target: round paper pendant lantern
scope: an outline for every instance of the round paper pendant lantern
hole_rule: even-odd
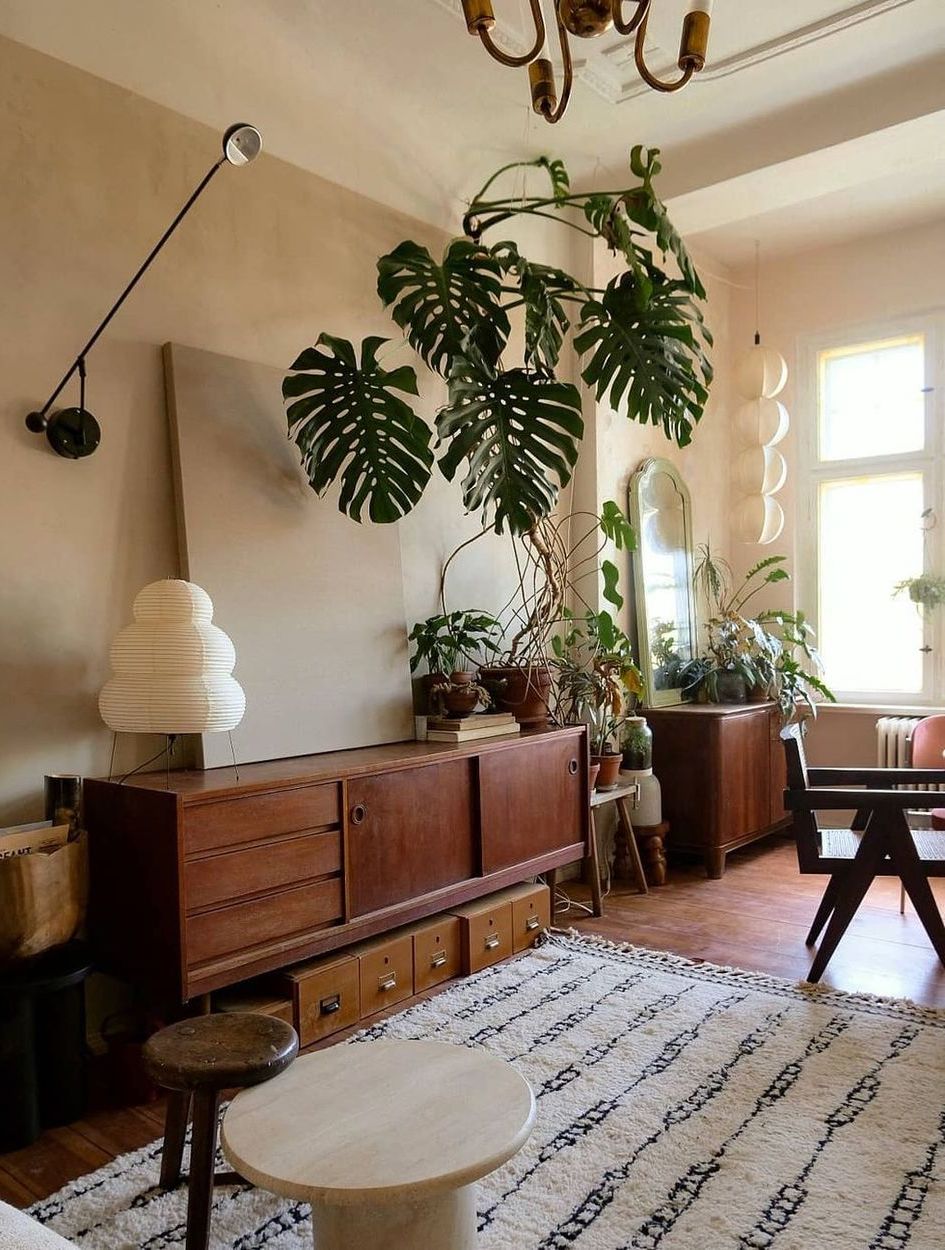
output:
[[[768,446],[750,447],[739,454],[735,461],[734,474],[736,483],[745,494],[757,493],[760,482],[762,494],[769,495],[777,493],[785,483],[787,475],[787,465],[785,459],[776,448]]]
[[[99,708],[103,721],[116,732],[169,734],[226,732],[239,725],[245,710],[245,693],[232,675],[236,654],[230,638],[212,622],[212,600],[200,586],[182,580],[167,579],[147,585],[136,597],[133,608],[134,622],[121,631],[112,644],[109,657],[114,674],[99,693]]]
[[[744,499],[735,511],[735,522],[741,541],[758,545],[766,545],[776,540],[783,530],[785,518],[783,510],[777,500],[767,495],[755,494]]]
[[[756,344],[746,356],[735,371],[736,384],[740,393],[747,399],[772,398],[781,392],[787,381],[788,371],[786,362],[781,354],[773,349]]]
[[[736,427],[742,438],[749,444],[773,446],[781,442],[787,434],[790,427],[790,418],[786,406],[776,399],[758,398],[747,402],[736,413]]]

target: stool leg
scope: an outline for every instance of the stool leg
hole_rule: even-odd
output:
[[[181,1176],[183,1147],[190,1111],[191,1096],[188,1092],[174,1091],[169,1094],[165,1122],[165,1129],[160,1178],[160,1187],[166,1189],[172,1189],[180,1182]]]
[[[590,881],[594,916],[600,918],[603,914],[603,901],[600,870],[598,838],[593,808],[590,813],[589,832],[590,839],[589,848]]]
[[[220,1092],[215,1090],[197,1090],[194,1095],[194,1105],[187,1220],[186,1250],[207,1250],[208,1245],[214,1180],[214,1172]]]
[[[648,894],[648,887],[632,823],[632,819],[626,799],[621,798],[616,800],[619,824],[622,828],[630,864],[640,893]]]

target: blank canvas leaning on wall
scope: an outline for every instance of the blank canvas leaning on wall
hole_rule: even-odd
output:
[[[214,600],[214,617],[232,638],[237,652],[236,675],[247,695],[247,711],[233,738],[239,763],[400,740],[412,737],[411,697],[406,645],[400,544],[396,526],[357,525],[338,512],[333,498],[317,499],[300,468],[294,444],[288,441],[279,370],[192,348],[165,346],[168,403],[174,451],[182,575],[204,587]],[[205,768],[231,763],[230,747],[225,735],[202,737]]]

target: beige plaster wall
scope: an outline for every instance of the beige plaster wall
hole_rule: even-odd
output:
[[[782,537],[767,548],[733,541],[732,558],[742,570],[767,553],[784,552],[795,570],[802,556],[798,548],[798,430],[814,416],[803,409],[805,392],[799,372],[800,344],[805,337],[879,323],[945,306],[945,226],[944,222],[922,228],[857,239],[843,245],[763,261],[761,272],[761,328],[764,342],[780,351],[788,362],[789,380],[781,397],[792,416],[791,433],[780,446],[788,462],[788,482],[779,496],[787,519]],[[835,711],[827,708],[810,731],[809,752],[814,763],[871,765],[875,761],[874,712]],[[731,332],[731,346],[736,360],[751,347],[755,327],[753,267],[734,272]],[[797,585],[786,591],[787,598],[797,594]]]
[[[23,414],[42,403],[88,334],[218,153],[219,135],[201,125],[11,41],[0,40],[0,366],[0,595],[0,825],[39,815],[43,772],[101,774],[108,769],[111,737],[97,716],[96,697],[106,675],[108,642],[129,619],[133,596],[144,583],[177,572],[177,547],[161,348],[167,340],[284,368],[323,329],[348,337],[396,333],[375,297],[375,259],[408,236],[440,249],[445,237],[422,224],[266,155],[246,170],[224,167],[89,358],[88,403],[104,427],[101,449],[84,463],[61,460],[23,426]],[[434,611],[439,557],[471,530],[454,488],[438,482],[402,531],[407,621]],[[457,594],[461,602],[495,606],[510,577],[507,549],[486,538],[466,561]],[[157,748],[155,740],[123,738],[118,765],[127,769]],[[423,410],[431,419],[443,392],[437,383],[423,385]],[[365,656],[364,681],[370,681],[370,656]]]

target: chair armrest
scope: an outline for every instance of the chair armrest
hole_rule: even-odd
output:
[[[945,805],[945,796],[941,792],[890,790],[826,789],[784,790],[784,804],[786,809],[796,811],[837,810],[855,809],[866,811],[881,809],[931,809]]]
[[[831,786],[858,785],[877,787],[880,782],[884,785],[935,784],[945,786],[945,767],[938,769],[900,768],[849,768],[816,767],[808,769],[808,778],[811,785]]]

